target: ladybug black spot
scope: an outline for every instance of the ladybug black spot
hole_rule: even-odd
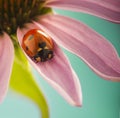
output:
[[[43,43],[39,43],[38,46],[38,47],[43,48],[45,48],[46,44],[45,42],[41,42]]]
[[[28,52],[29,49],[26,45],[26,49]]]

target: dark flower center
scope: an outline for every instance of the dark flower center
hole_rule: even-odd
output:
[[[14,34],[15,34],[18,26],[21,27],[26,23],[31,22],[31,20],[35,20],[37,17],[38,16],[51,12],[51,9],[50,8],[46,8],[44,7],[45,3],[45,0],[0,0],[0,33],[2,33],[4,31],[8,33],[9,35]]]

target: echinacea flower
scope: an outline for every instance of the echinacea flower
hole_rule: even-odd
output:
[[[109,80],[116,81],[120,81],[120,60],[118,55],[115,49],[110,42],[93,30],[79,21],[63,16],[54,14],[51,8],[54,7],[83,12],[91,14],[115,23],[120,23],[120,0],[58,0],[24,0],[10,0],[6,1],[0,0],[0,34],[1,32],[0,41],[0,86],[0,101],[2,101],[5,95],[8,86],[14,58],[14,49],[21,47],[28,60],[49,83],[72,105],[81,106],[82,104],[82,94],[80,84],[77,76],[71,66],[67,58],[59,47],[61,46],[79,57],[96,73],[103,78]]]

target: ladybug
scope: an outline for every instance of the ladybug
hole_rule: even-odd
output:
[[[40,62],[44,62],[49,60],[53,58],[54,54],[53,56],[53,50],[54,46],[53,41],[44,31],[36,29],[31,29],[33,30],[30,30],[24,35],[22,43],[22,47],[26,53],[31,59],[37,63]]]

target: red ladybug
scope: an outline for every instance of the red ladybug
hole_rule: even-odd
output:
[[[26,53],[33,61],[38,62],[44,62],[53,58],[53,47],[54,47],[52,39],[44,32],[41,30],[33,29],[29,31],[24,35],[22,43],[22,47]]]

